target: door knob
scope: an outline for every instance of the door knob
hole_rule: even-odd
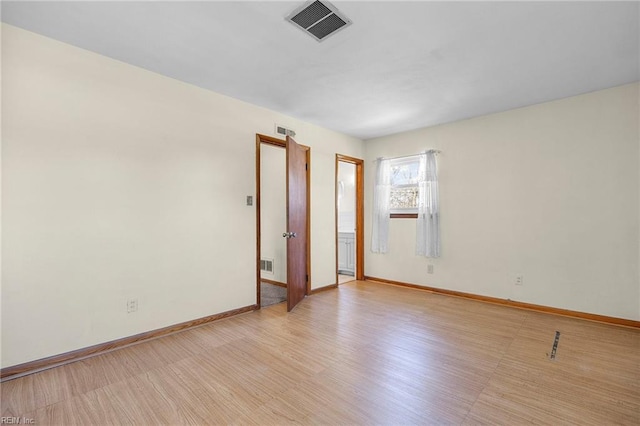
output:
[[[294,232],[286,232],[281,235],[285,238],[294,238],[296,237],[296,233]]]

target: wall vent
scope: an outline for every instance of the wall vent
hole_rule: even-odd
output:
[[[286,136],[295,137],[296,133],[294,130],[285,127],[276,123],[275,126],[275,133],[280,136]]]
[[[311,36],[319,42],[324,40],[331,35],[351,25],[352,21],[339,11],[337,8],[327,1],[312,0],[306,2],[297,8],[285,18],[290,22],[303,31]]]
[[[261,259],[260,263],[260,267],[261,271],[271,274],[273,274],[273,259]]]

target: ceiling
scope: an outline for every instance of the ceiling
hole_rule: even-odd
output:
[[[319,43],[283,18],[304,2],[219,2],[67,2],[2,1],[2,21],[149,70],[363,139],[367,139],[562,98],[640,80],[639,36],[640,2],[463,2],[333,1],[354,24]]]

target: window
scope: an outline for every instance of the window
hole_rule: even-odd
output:
[[[390,159],[378,158],[376,162],[376,174],[373,198],[373,208],[371,244],[371,252],[383,254],[388,252],[389,228],[390,218],[416,218],[416,254],[434,258],[440,257],[439,197],[436,156],[439,151],[430,150],[417,155]]]
[[[419,191],[418,182],[419,178],[420,160],[418,155],[390,160],[389,164],[390,170],[390,187],[389,200],[391,217],[417,217],[418,209]]]

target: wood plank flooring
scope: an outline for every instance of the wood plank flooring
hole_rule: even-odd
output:
[[[316,424],[408,425],[455,424],[578,424],[583,425],[640,424],[640,331],[633,329],[517,309],[370,282],[354,282],[306,298],[291,314],[280,304],[39,373],[2,383],[1,415],[33,419],[36,424],[84,425],[123,424],[220,424],[247,425]],[[555,361],[549,359],[556,330],[561,333]]]

